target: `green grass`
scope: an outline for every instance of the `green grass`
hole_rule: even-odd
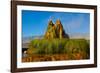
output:
[[[49,39],[51,40],[45,39],[35,39],[31,41],[29,45],[29,48],[27,52],[29,55],[37,54],[44,55],[42,54],[46,55],[59,54],[66,54],[70,56],[72,57],[70,58],[73,58],[73,54],[80,53],[78,54],[83,54],[81,55],[85,58],[89,57],[89,48],[90,50],[89,46],[89,42],[87,40],[83,39]]]

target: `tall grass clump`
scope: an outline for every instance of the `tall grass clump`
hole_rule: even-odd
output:
[[[82,58],[89,58],[89,50],[90,52],[89,48],[90,50],[89,46],[89,42],[87,40],[83,39],[68,39],[62,38],[64,39],[35,39],[30,42],[28,51],[26,52],[29,54],[34,55],[32,54],[45,55],[60,54],[66,54],[70,57],[69,58],[73,59],[79,56],[81,57],[82,55]]]
[[[77,39],[79,40],[76,39],[72,39],[74,40],[70,40],[66,43],[64,51],[66,51],[64,52],[68,54],[72,57],[70,58],[74,58],[76,54],[76,58],[78,53],[78,57],[79,56],[83,58],[89,58],[89,53],[90,49],[89,51],[90,47],[89,49],[89,44],[86,40],[82,39]]]

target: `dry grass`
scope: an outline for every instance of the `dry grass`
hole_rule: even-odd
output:
[[[61,54],[49,55],[35,55],[28,57],[26,57],[22,58],[22,62],[35,62],[48,61],[57,61],[70,60],[79,60],[84,59],[84,57],[81,53],[78,53],[69,55],[65,54]]]

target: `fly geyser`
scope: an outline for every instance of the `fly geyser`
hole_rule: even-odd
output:
[[[54,25],[51,19],[48,24],[47,30],[44,36],[44,38],[49,39],[53,38],[51,39],[56,38],[61,38],[59,39],[65,38],[69,38],[68,34],[66,34],[64,30],[60,20],[57,20],[55,24]]]

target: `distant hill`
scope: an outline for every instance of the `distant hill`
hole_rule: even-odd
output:
[[[89,40],[90,38],[89,34],[88,33],[84,33],[80,34],[76,33],[77,34],[71,34],[69,35],[70,39],[84,39]]]
[[[31,36],[27,37],[23,37],[22,40],[23,43],[29,43],[31,40],[36,39],[42,39],[44,37],[42,36]]]

